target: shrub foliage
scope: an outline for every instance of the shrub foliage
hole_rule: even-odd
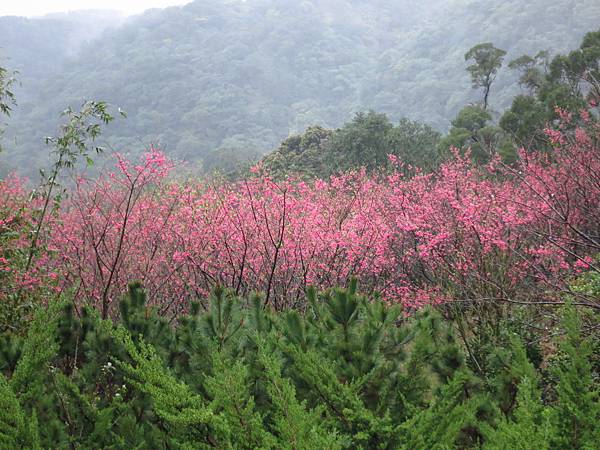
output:
[[[324,292],[307,291],[307,310],[279,312],[263,308],[262,297],[238,298],[231,290],[216,288],[211,294],[207,312],[197,303],[173,324],[147,304],[145,291],[135,282],[120,303],[119,320],[102,320],[97,311],[85,307],[79,315],[70,301],[55,302],[51,308],[39,310],[26,337],[3,335],[4,342],[16,351],[2,353],[0,385],[0,441],[4,448],[284,448],[296,449],[337,448],[551,448],[555,449],[594,448],[599,439],[597,424],[600,417],[597,374],[592,355],[596,341],[582,334],[582,321],[572,305],[566,306],[557,348],[548,358],[557,361],[545,367],[531,360],[527,346],[518,334],[506,335],[503,344],[484,352],[490,367],[482,372],[474,366],[449,323],[429,308],[409,318],[397,307],[357,294],[355,282],[346,289],[335,289]],[[556,385],[542,380],[550,371],[557,381]]]

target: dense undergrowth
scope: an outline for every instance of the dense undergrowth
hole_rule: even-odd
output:
[[[210,295],[208,312],[198,304],[172,324],[146,304],[145,293],[138,282],[120,302],[120,320],[102,320],[94,309],[77,310],[69,300],[60,301],[37,313],[26,337],[3,334],[0,358],[0,403],[0,441],[2,448],[249,448],[332,449],[336,448],[443,449],[457,448],[522,449],[595,449],[600,441],[598,385],[598,337],[583,331],[585,319],[569,304],[562,309],[563,320],[548,348],[524,337],[522,330],[506,321],[495,345],[481,346],[477,360],[467,353],[449,324],[438,312],[426,309],[408,319],[399,308],[356,294],[356,285],[321,293],[308,290],[305,311],[274,312],[263,308],[260,295],[242,299],[219,287]]]

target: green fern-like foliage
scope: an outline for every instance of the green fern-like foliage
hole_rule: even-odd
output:
[[[560,343],[561,349],[566,357],[561,361],[556,369],[556,374],[559,381],[556,389],[558,400],[554,411],[556,416],[557,428],[552,448],[561,449],[570,449],[574,448],[589,449],[597,448],[600,441],[600,406],[598,382],[593,380],[592,372],[591,357],[594,348],[591,340],[583,335],[581,321],[573,306],[568,305],[564,310],[563,325],[566,331],[566,336]]]
[[[179,381],[165,368],[163,363],[152,347],[141,341],[138,349],[134,343],[130,335],[121,328],[115,331],[115,335],[120,338],[128,354],[133,360],[132,364],[120,363],[119,365],[133,385],[151,398],[154,411],[179,442],[204,448],[209,448],[222,439],[226,440],[229,430],[210,406],[206,404],[200,396],[196,394],[185,384]]]
[[[485,449],[496,450],[506,449],[525,450],[551,450],[551,439],[555,430],[553,426],[550,409],[543,406],[539,389],[535,381],[525,377],[520,382],[516,399],[517,406],[512,418],[503,418],[496,428],[491,428],[487,434]]]
[[[479,448],[483,441],[483,435],[482,424],[485,424],[489,410],[489,398],[482,391],[480,381],[467,369],[463,369],[456,372],[449,382],[441,388],[429,407],[421,410],[410,419],[402,424],[402,448],[411,449],[415,448],[448,449]]]
[[[220,353],[214,351],[213,358],[214,375],[206,378],[205,383],[209,394],[212,398],[211,407],[222,416],[227,423],[231,432],[237,442],[236,448],[253,449],[278,448],[275,437],[265,428],[262,415],[256,409],[253,396],[250,391],[250,379],[247,366],[241,361],[226,360]]]
[[[323,406],[310,410],[306,401],[300,402],[297,398],[294,385],[290,380],[282,376],[282,362],[265,348],[265,343],[259,346],[259,359],[264,368],[267,381],[267,391],[273,406],[272,427],[278,439],[278,448],[295,449],[316,448],[339,449],[343,448],[343,440],[336,432],[331,430],[322,422]]]
[[[540,368],[541,353],[510,324],[499,324],[497,333],[474,353],[472,338],[459,335],[466,330],[431,308],[408,315],[374,297],[362,296],[353,280],[348,288],[320,292],[308,288],[305,310],[275,312],[265,307],[262,295],[254,294],[245,301],[226,289],[217,288],[205,302],[194,303],[173,324],[166,321],[157,310],[148,305],[142,285],[134,282],[120,303],[119,317],[102,321],[97,311],[60,300],[37,312],[26,336],[0,334],[0,448],[196,449],[201,448],[248,449],[443,449],[500,448],[533,449],[597,448],[599,407],[593,336],[583,330],[595,318],[589,313],[583,318],[572,306],[565,309],[553,353],[545,357],[545,368]]]
[[[29,419],[4,376],[0,375],[0,447],[5,449],[18,448],[41,449],[38,435],[37,422],[35,414]]]
[[[543,449],[550,449],[550,442],[555,431],[551,409],[543,404],[541,392],[539,388],[539,377],[534,366],[527,357],[527,352],[521,341],[514,335],[510,340],[510,347],[506,349],[501,349],[489,356],[503,363],[503,369],[499,370],[494,380],[489,383],[496,394],[496,406],[501,409],[504,414],[499,414],[499,422],[497,426],[486,427],[485,449],[501,449],[510,448],[526,450]],[[507,396],[511,399],[508,403]]]

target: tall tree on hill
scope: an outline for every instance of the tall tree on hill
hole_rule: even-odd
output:
[[[481,43],[471,48],[465,55],[465,61],[474,61],[474,63],[468,66],[467,70],[471,75],[473,86],[475,88],[483,88],[484,95],[483,98],[483,109],[487,109],[490,90],[497,73],[502,64],[506,51],[497,48],[491,43]]]
[[[529,95],[532,96],[538,93],[545,80],[550,62],[548,51],[543,50],[538,52],[535,56],[523,55],[509,62],[508,67],[519,72],[519,84],[522,88],[526,89]]]
[[[548,51],[540,51],[535,56],[523,55],[509,63],[509,68],[519,72],[519,83],[525,90],[524,94],[515,97],[510,108],[504,112],[499,122],[500,127],[511,137],[514,149],[522,147],[528,150],[546,150],[552,147],[544,130],[548,124],[560,118],[558,111],[568,111],[576,120],[583,119],[584,122],[590,118],[590,113],[596,111],[600,102],[600,30],[586,34],[579,48],[566,54],[558,54],[550,58]],[[591,117],[597,117],[596,113]]]

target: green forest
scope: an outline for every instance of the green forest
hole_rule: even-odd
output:
[[[436,131],[446,133],[460,108],[479,99],[471,87],[463,56],[472,46],[486,41],[507,52],[506,61],[547,50],[550,57],[577,48],[586,32],[597,28],[600,7],[595,0],[475,1],[426,0],[417,7],[412,2],[384,0],[356,1],[341,0],[311,1],[263,0],[241,1],[201,0],[176,9],[153,10],[124,20],[108,13],[84,13],[38,19],[0,17],[0,54],[11,69],[21,72],[20,85],[15,88],[20,99],[4,138],[13,144],[0,161],[4,174],[14,170],[37,176],[35,168],[49,164],[43,138],[54,135],[60,120],[59,113],[67,107],[77,108],[85,100],[100,99],[126,110],[129,120],[117,123],[106,133],[106,146],[116,152],[130,152],[156,144],[187,164],[193,174],[232,169],[276,149],[281,140],[315,125],[333,130],[352,120],[355,113],[371,110],[386,114],[393,125],[403,118],[429,125]],[[495,122],[520,91],[517,74],[506,64],[499,72],[490,97],[490,111]]]
[[[128,16],[116,11],[78,11],[31,18],[0,15],[0,449],[201,449],[600,450],[600,4],[594,1],[424,1],[418,7],[407,1],[196,0],[187,4]]]

